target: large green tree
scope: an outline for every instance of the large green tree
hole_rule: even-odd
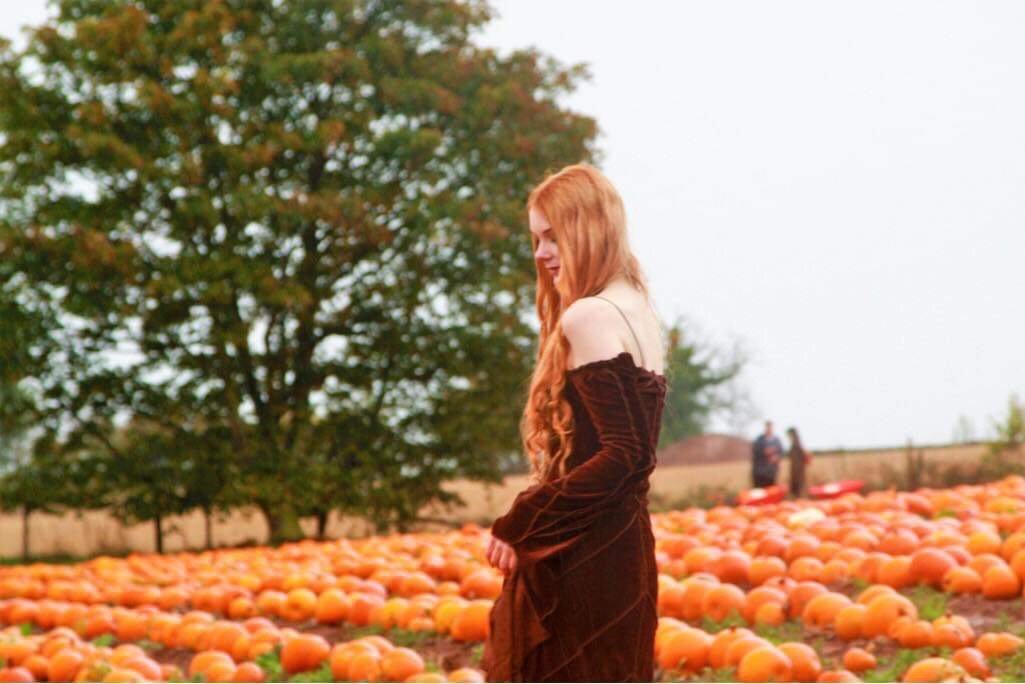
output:
[[[150,423],[174,442],[206,445],[218,471],[233,474],[233,489],[264,512],[273,540],[300,537],[298,518],[332,507],[372,513],[378,523],[408,522],[426,501],[446,498],[440,484],[451,477],[495,478],[497,460],[517,446],[516,426],[535,337],[531,329],[532,267],[522,211],[527,190],[548,170],[593,156],[594,122],[558,104],[584,73],[527,50],[503,56],[475,45],[473,33],[490,18],[486,4],[468,0],[59,0],[53,20],[33,31],[23,51],[0,46],[0,261],[30,288],[36,310],[59,319],[60,358],[41,379],[52,430],[78,446],[120,457],[112,437],[125,422]]]

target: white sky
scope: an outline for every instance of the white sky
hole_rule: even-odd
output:
[[[1025,394],[1025,37],[1025,3],[1018,0],[787,1],[739,0],[599,2],[592,0],[498,0],[493,3],[501,16],[480,36],[480,43],[506,48],[533,46],[566,62],[587,62],[593,75],[566,104],[598,118],[603,167],[622,193],[630,216],[632,243],[652,282],[657,305],[666,320],[683,315],[721,345],[740,339],[752,357],[744,380],[761,412],[781,426],[797,424],[811,448],[855,447],[948,441],[960,415],[970,418],[979,437],[989,435],[990,419],[1002,415],[1010,393]],[[0,35],[15,36],[19,25],[40,22],[46,14],[44,0],[0,0]]]

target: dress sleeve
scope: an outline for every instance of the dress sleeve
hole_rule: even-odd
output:
[[[611,365],[585,368],[569,377],[597,431],[599,447],[594,455],[562,477],[534,485],[519,494],[508,512],[493,523],[492,535],[514,547],[519,555],[526,553],[537,559],[550,556],[571,545],[599,517],[610,510],[623,505],[625,496],[631,496],[636,482],[647,477],[654,465],[654,460],[640,398],[633,378],[626,379]]]

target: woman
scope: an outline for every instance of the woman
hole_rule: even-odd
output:
[[[789,464],[789,477],[790,493],[793,498],[803,498],[807,496],[807,485],[806,470],[811,461],[811,454],[804,449],[795,426],[787,429],[787,435],[790,442],[788,454]]]
[[[661,334],[637,261],[628,247],[625,214],[621,199],[609,181],[593,167],[581,164],[568,167],[544,180],[528,197],[529,222],[537,269],[537,309],[541,324],[539,349],[521,428],[535,483],[519,494],[508,512],[494,522],[487,560],[506,574],[501,595],[494,604],[482,665],[491,681],[652,681],[653,647],[656,625],[657,573],[647,497],[666,391]]]

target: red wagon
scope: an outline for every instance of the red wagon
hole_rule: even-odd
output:
[[[860,492],[864,486],[864,482],[860,480],[841,480],[820,485],[809,488],[809,494],[812,499],[830,499],[837,498],[845,494]]]
[[[779,485],[773,485],[763,488],[754,488],[742,491],[738,496],[738,505],[762,505],[778,503],[784,500],[786,496],[786,492],[785,488]]]

